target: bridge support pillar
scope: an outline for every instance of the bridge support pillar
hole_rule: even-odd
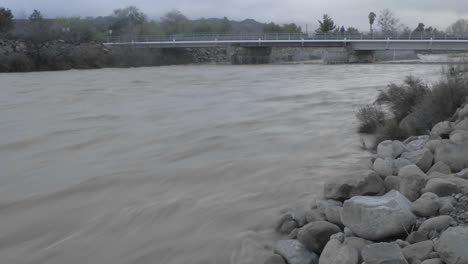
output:
[[[375,62],[375,53],[377,52],[370,50],[349,50],[348,57],[348,63],[371,63]]]
[[[235,65],[242,64],[267,64],[270,62],[271,48],[269,47],[237,47],[235,48],[231,48],[231,63]]]

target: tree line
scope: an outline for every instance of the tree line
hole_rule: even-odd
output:
[[[112,36],[133,35],[159,35],[192,34],[226,33],[239,32],[246,33],[250,32],[281,33],[303,33],[304,29],[294,23],[281,25],[274,23],[260,23],[253,20],[245,20],[241,26],[239,22],[232,21],[225,17],[221,19],[205,19],[191,20],[179,11],[170,11],[158,20],[149,19],[147,15],[134,6],[130,6],[114,10],[110,16],[89,18],[71,17],[61,17],[54,19],[45,19],[37,9],[25,20],[15,20],[11,10],[0,6],[0,36],[29,40],[38,39],[42,40],[51,39],[61,39],[68,42],[75,43],[98,41],[103,41]],[[422,22],[418,23],[413,29],[400,23],[394,12],[388,8],[380,11],[378,15],[374,12],[370,12],[367,17],[371,34],[377,33],[386,35],[395,34],[412,34],[416,33],[435,34],[445,32],[433,27],[427,26]],[[338,25],[330,15],[324,14],[321,20],[317,20],[319,26],[314,32],[321,33],[331,33],[360,34],[359,30],[351,26],[347,27]],[[448,27],[446,33],[468,33],[468,20],[460,19]],[[378,31],[373,27],[377,23]]]

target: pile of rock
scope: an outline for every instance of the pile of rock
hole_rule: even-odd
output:
[[[312,207],[302,212],[287,213],[279,221],[275,230],[288,238],[276,242],[274,253],[264,263],[271,264],[359,264],[363,263],[370,264],[398,263],[405,264],[468,264],[468,105],[457,111],[453,122],[441,122],[434,127],[429,135],[408,138],[405,142],[395,141],[385,141],[379,144],[371,168],[342,176],[329,179],[324,186],[324,200],[315,201]]]

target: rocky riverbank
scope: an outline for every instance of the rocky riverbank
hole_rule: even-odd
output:
[[[311,207],[285,214],[278,221],[276,229],[284,238],[274,243],[274,250],[266,260],[265,264],[389,264],[468,264],[468,97],[465,105],[459,108],[451,120],[437,123],[429,134],[410,138],[404,141],[385,141],[378,144],[376,156],[372,158],[367,166],[346,174],[328,179],[324,186],[323,199],[314,201]]]

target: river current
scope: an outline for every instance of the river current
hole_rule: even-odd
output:
[[[343,172],[369,155],[359,148],[361,144],[354,113],[360,104],[370,103],[389,82],[400,82],[409,74],[434,82],[440,75],[441,65],[395,64],[336,65],[298,64],[291,65],[233,66],[198,65],[124,69],[77,70],[54,72],[0,74],[0,263],[31,264],[73,264],[92,263],[101,264],[148,263],[169,264],[260,263],[275,238],[273,226],[281,213],[295,206],[310,204],[311,199],[320,196],[323,182],[329,177]]]

